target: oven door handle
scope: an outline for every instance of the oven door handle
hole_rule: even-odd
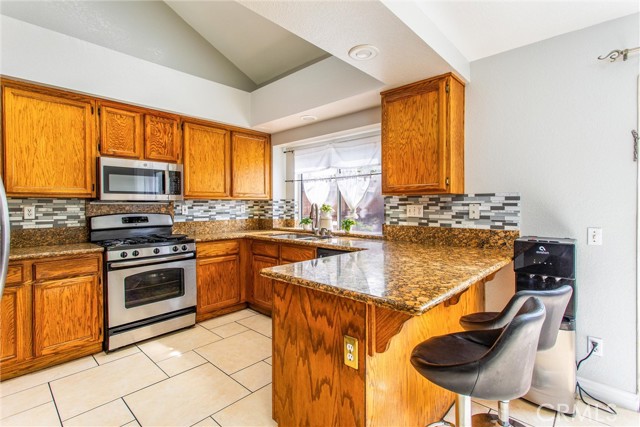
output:
[[[114,270],[119,269],[128,268],[136,266],[141,266],[159,263],[160,262],[174,261],[195,258],[195,253],[190,253],[188,254],[181,254],[164,257],[152,258],[150,259],[125,261],[111,262],[109,265],[110,269]]]

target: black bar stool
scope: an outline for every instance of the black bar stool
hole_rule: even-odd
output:
[[[516,293],[501,312],[480,312],[467,315],[460,318],[460,324],[466,330],[484,330],[501,328],[505,326],[511,321],[527,299],[531,297],[536,297],[540,299],[545,306],[546,314],[538,346],[538,351],[548,350],[555,345],[562,320],[573,291],[572,287],[568,285],[564,285],[555,289],[542,291],[535,290],[524,290]]]
[[[412,352],[411,363],[421,375],[436,384],[457,394],[456,399],[456,427],[472,427],[471,406],[471,397],[505,402],[523,396],[530,388],[533,368],[541,330],[545,317],[545,307],[539,299],[531,296],[523,303],[510,323],[501,329],[469,331],[434,337],[416,346]],[[507,404],[507,414],[500,414],[501,424],[508,425],[509,421]],[[474,416],[474,421],[480,422],[487,421]]]

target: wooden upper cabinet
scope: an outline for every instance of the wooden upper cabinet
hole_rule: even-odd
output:
[[[8,196],[21,197],[29,196],[72,197],[88,198],[95,196],[95,118],[94,111],[95,103],[92,99],[80,95],[33,86],[2,81],[3,95],[3,140],[4,178]]]
[[[101,140],[100,151],[102,155],[140,159],[143,155],[143,145],[144,141],[143,124],[143,113],[133,110],[128,110],[112,104],[102,103],[99,106]]]
[[[450,73],[430,79],[418,82],[382,93],[382,194],[405,194],[464,193],[464,85]]]
[[[268,137],[260,135],[247,134],[239,132],[232,132],[232,139],[231,153],[232,157],[232,174],[233,178],[232,187],[232,196],[236,198],[259,199],[267,199],[271,197],[271,145]]]
[[[179,162],[181,157],[181,150],[179,130],[179,117],[161,116],[146,114],[144,119],[145,133],[144,154],[145,159],[169,162]]]
[[[230,134],[228,130],[206,125],[188,122],[183,123],[184,176],[184,197],[191,198],[208,199],[229,197],[231,184]]]

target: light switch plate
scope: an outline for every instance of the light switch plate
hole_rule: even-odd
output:
[[[407,205],[407,217],[413,217],[422,218],[423,216],[423,206],[421,205]]]
[[[588,230],[588,245],[602,245],[603,243],[602,229],[601,228],[593,227],[589,227]]]
[[[471,203],[473,204],[469,204],[469,219],[476,220],[480,219],[480,204],[476,203]]]
[[[23,207],[23,219],[35,219],[35,207],[31,206],[26,206],[28,207]]]

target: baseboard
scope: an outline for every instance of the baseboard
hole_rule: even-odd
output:
[[[638,412],[640,408],[640,395],[620,390],[613,387],[590,380],[584,378],[578,377],[578,381],[583,388],[589,393],[595,397],[607,403],[612,403],[620,407]]]

